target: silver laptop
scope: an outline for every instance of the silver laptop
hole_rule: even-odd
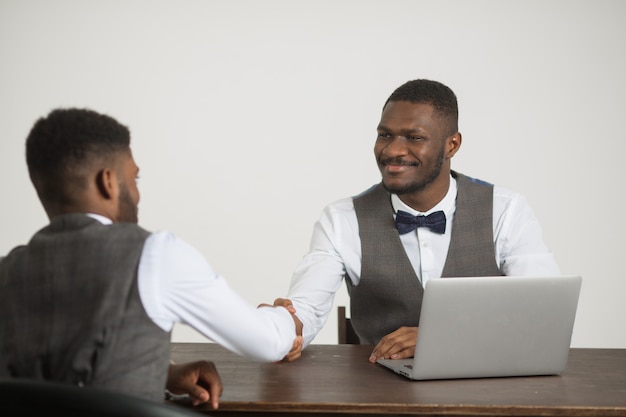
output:
[[[509,277],[444,278],[427,281],[424,293],[416,348],[414,358],[398,360],[385,359],[377,362],[402,375],[416,380],[543,375],[560,374],[566,367],[582,280],[580,276],[534,277]]]

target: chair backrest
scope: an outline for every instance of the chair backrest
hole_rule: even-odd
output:
[[[354,330],[351,323],[350,318],[346,317],[346,310],[345,306],[339,306],[337,310],[338,312],[338,344],[360,344],[359,339]]]
[[[31,416],[60,415],[66,417],[188,417],[197,417],[198,413],[179,405],[155,402],[121,393],[90,387],[80,387],[57,382],[21,379],[0,379],[0,407],[5,415],[18,417]]]

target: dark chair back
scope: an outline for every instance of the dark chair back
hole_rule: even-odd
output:
[[[350,318],[346,317],[346,310],[345,306],[339,306],[337,310],[338,312],[338,344],[360,344],[359,339],[354,330],[351,323]]]
[[[198,413],[179,405],[155,402],[121,393],[90,387],[81,387],[55,382],[21,379],[0,379],[0,407],[4,415],[13,417],[58,415],[68,417],[198,417]]]

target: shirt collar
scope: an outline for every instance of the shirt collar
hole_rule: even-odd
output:
[[[448,191],[442,200],[429,210],[425,212],[420,212],[403,203],[397,194],[391,194],[391,202],[395,214],[399,209],[414,215],[427,215],[438,210],[444,211],[447,217],[451,216],[455,209],[457,190],[457,180],[450,176],[450,182]]]
[[[104,216],[98,214],[92,213],[86,213],[87,216],[97,220],[101,223],[105,225],[109,225],[113,223],[114,222],[110,219]]]

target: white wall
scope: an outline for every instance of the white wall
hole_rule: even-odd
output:
[[[254,305],[285,295],[293,269],[306,251],[312,227],[324,205],[342,197],[353,195],[379,180],[372,151],[380,110],[390,91],[411,78],[433,78],[447,84],[458,94],[463,147],[452,163],[457,170],[525,193],[544,227],[545,237],[565,273],[583,274],[584,281],[572,345],[579,347],[626,347],[626,280],[622,271],[626,222],[623,217],[626,137],[624,126],[626,88],[626,2],[617,0],[507,1],[380,1],[276,0],[168,1],[0,0],[0,238],[0,255],[26,240],[47,221],[26,174],[23,140],[35,120],[57,106],[89,107],[111,115],[131,127],[135,157],[141,168],[140,224],[149,229],[170,229],[202,250],[216,269]],[[315,342],[336,343],[336,323],[334,314]],[[176,341],[203,340],[187,328],[179,327],[173,336]],[[336,303],[348,304],[343,289]]]

